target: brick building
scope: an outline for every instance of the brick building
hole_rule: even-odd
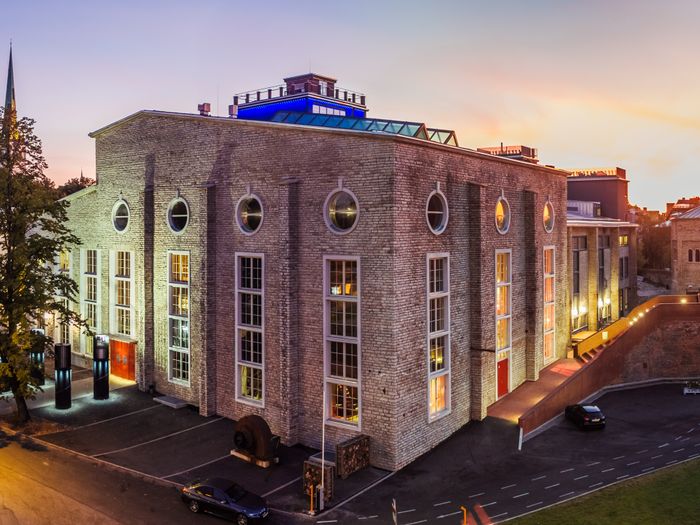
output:
[[[209,116],[207,104],[196,115],[142,110],[94,132],[98,183],[68,197],[70,226],[83,242],[60,262],[80,284],[80,310],[97,332],[111,335],[113,372],[197,406],[202,414],[236,418],[259,413],[284,443],[319,447],[324,413],[328,446],[361,433],[371,436],[372,464],[397,470],[442,441],[469,421],[485,417],[488,406],[527,380],[536,380],[542,367],[565,355],[568,342],[566,172],[459,147],[454,133],[416,123],[367,118],[364,96],[337,88],[333,78],[309,75],[290,79],[285,85],[239,94],[228,118]],[[73,342],[76,362],[90,363],[91,340],[72,327],[56,327],[55,337]]]
[[[700,292],[700,206],[670,219],[671,229],[671,284],[672,292],[676,294],[682,294],[690,292]]]

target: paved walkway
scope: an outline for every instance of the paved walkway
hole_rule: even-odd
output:
[[[540,378],[536,381],[528,381],[518,387],[511,393],[488,408],[488,416],[506,420],[517,423],[519,417],[532,407],[582,367],[581,363],[574,359],[560,359],[540,372]]]

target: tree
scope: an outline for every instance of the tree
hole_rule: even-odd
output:
[[[32,376],[28,350],[35,342],[30,331],[47,312],[56,312],[62,321],[86,327],[79,315],[69,309],[59,297],[75,300],[78,285],[66,274],[53,271],[53,263],[67,247],[80,244],[79,239],[70,232],[66,225],[68,202],[57,200],[56,188],[44,173],[47,165],[42,155],[41,141],[33,134],[34,120],[27,118],[17,119],[13,107],[5,111],[1,109],[2,127],[0,135],[0,383],[11,389],[16,405],[18,423],[26,423],[30,418],[26,400],[33,398],[40,387]]]
[[[58,198],[62,198],[94,184],[95,184],[95,180],[88,177],[84,177],[82,173],[81,173],[80,177],[75,177],[70,179],[61,185],[57,188]]]

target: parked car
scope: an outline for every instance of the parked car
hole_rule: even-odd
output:
[[[594,405],[587,405],[575,404],[575,405],[566,406],[565,413],[566,418],[578,425],[581,428],[604,428],[606,424],[606,418],[598,407]]]
[[[193,513],[206,512],[234,521],[238,525],[244,525],[264,519],[269,513],[269,509],[265,500],[259,496],[247,491],[233,481],[221,478],[211,478],[203,480],[196,480],[185,485],[182,489],[182,498]]]

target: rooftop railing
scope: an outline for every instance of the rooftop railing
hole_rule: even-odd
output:
[[[337,88],[329,86],[318,85],[310,83],[307,83],[292,90],[288,89],[286,84],[277,85],[250,91],[238,93],[234,95],[234,105],[244,104],[280,98],[285,96],[308,93],[312,93],[334,99],[364,106],[366,98],[364,94],[343,88]]]

